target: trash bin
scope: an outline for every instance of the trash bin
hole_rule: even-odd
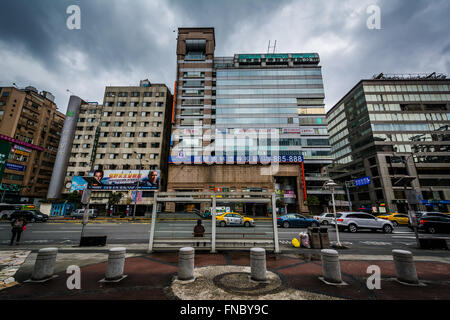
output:
[[[321,248],[320,233],[319,235],[320,228],[316,227],[309,227],[308,230],[308,236],[309,234],[311,248],[315,249],[319,249]]]
[[[323,249],[327,249],[330,248],[330,244],[329,240],[328,229],[326,228],[320,228],[319,232],[321,248]]]

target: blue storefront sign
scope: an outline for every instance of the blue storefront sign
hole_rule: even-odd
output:
[[[6,163],[6,168],[12,170],[24,172],[26,168],[26,166],[25,166],[11,163],[7,162],[9,163]]]
[[[361,178],[359,178],[354,180],[355,182],[355,186],[360,187],[358,186],[363,186],[371,184],[371,181],[369,176]]]

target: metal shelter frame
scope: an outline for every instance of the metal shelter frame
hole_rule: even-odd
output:
[[[157,214],[157,206],[158,202],[212,202],[212,208],[211,213],[212,219],[211,228],[212,226],[211,243],[211,253],[216,253],[216,204],[219,202],[241,202],[264,203],[272,203],[272,217],[273,229],[274,253],[280,253],[278,239],[278,235],[276,211],[276,193],[258,192],[221,192],[217,193],[213,192],[159,192],[155,191],[151,221],[149,243],[148,254],[153,251],[155,229]],[[234,196],[231,198],[217,198],[218,195],[223,196]],[[254,198],[246,198],[242,196],[259,196]],[[235,198],[235,196],[241,196],[240,198]],[[202,196],[209,198],[201,198]]]

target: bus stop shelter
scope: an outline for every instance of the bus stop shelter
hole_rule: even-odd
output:
[[[278,240],[278,236],[276,210],[276,197],[275,193],[259,192],[243,192],[239,193],[235,192],[155,192],[151,220],[148,253],[154,252],[155,246],[155,228],[158,217],[157,209],[158,203],[169,202],[181,202],[186,203],[211,202],[211,238],[188,238],[172,240],[167,239],[167,244],[176,242],[181,246],[200,242],[210,244],[210,253],[216,253],[217,242],[226,243],[233,243],[233,248],[249,248],[249,246],[264,242],[267,243],[268,240],[272,243],[274,252],[278,253],[280,252]],[[245,239],[223,239],[217,240],[216,223],[216,210],[217,204],[223,202],[236,202],[245,203],[249,202],[256,203],[268,203],[272,208],[272,215],[271,219],[273,230],[273,234],[270,239]],[[164,244],[164,241],[159,241],[160,244]]]

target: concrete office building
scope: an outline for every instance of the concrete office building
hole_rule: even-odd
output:
[[[235,54],[229,57],[214,57],[215,43],[214,28],[178,28],[176,101],[174,113],[172,150],[169,171],[168,191],[211,191],[236,192],[254,191],[275,192],[281,194],[282,206],[290,212],[309,213],[309,209],[305,204],[305,195],[316,195],[326,204],[325,193],[321,188],[327,177],[323,168],[331,162],[324,107],[324,91],[318,53]],[[241,207],[224,203],[237,211],[252,215],[266,215],[268,207],[263,204],[246,204]],[[276,158],[280,168],[271,174],[262,174],[261,170],[270,166],[259,157]],[[204,211],[208,204],[168,204],[167,210],[183,211],[193,206]],[[239,162],[243,157],[249,157],[245,162]],[[218,159],[228,159],[224,163]],[[211,165],[209,160],[217,161]],[[300,161],[302,155],[305,163]]]
[[[45,199],[51,176],[62,129],[64,123],[65,115],[59,111],[54,101],[54,97],[51,93],[44,91],[39,93],[35,87],[28,87],[21,89],[14,87],[2,87],[0,91],[0,140],[2,144],[9,143],[11,148],[1,181],[2,185],[2,202],[15,202],[24,201],[37,203],[41,199]]]
[[[367,80],[361,80],[327,113],[328,127],[334,160],[333,166],[330,170],[333,179],[342,183],[366,176],[371,177],[371,185],[349,188],[354,209],[361,207],[376,207],[378,211],[391,210],[395,212],[407,212],[408,208],[406,201],[410,192],[415,191],[420,202],[415,209],[439,210],[449,212],[450,188],[450,80],[444,76],[433,73],[428,75],[380,75]]]
[[[160,190],[164,190],[167,184],[167,165],[168,161],[171,124],[172,94],[165,84],[154,84],[147,80],[142,80],[139,86],[110,86],[105,89],[103,106],[93,103],[82,106],[79,118],[67,174],[69,182],[70,176],[81,175],[87,175],[93,170],[99,169],[106,170],[161,170]],[[105,211],[111,191],[105,190],[93,192],[90,204],[101,211]],[[153,202],[153,192],[145,191],[137,210],[137,215],[143,215]],[[129,201],[130,192],[121,190],[124,194],[119,211],[124,212]],[[69,184],[67,184],[64,193],[70,192]]]

